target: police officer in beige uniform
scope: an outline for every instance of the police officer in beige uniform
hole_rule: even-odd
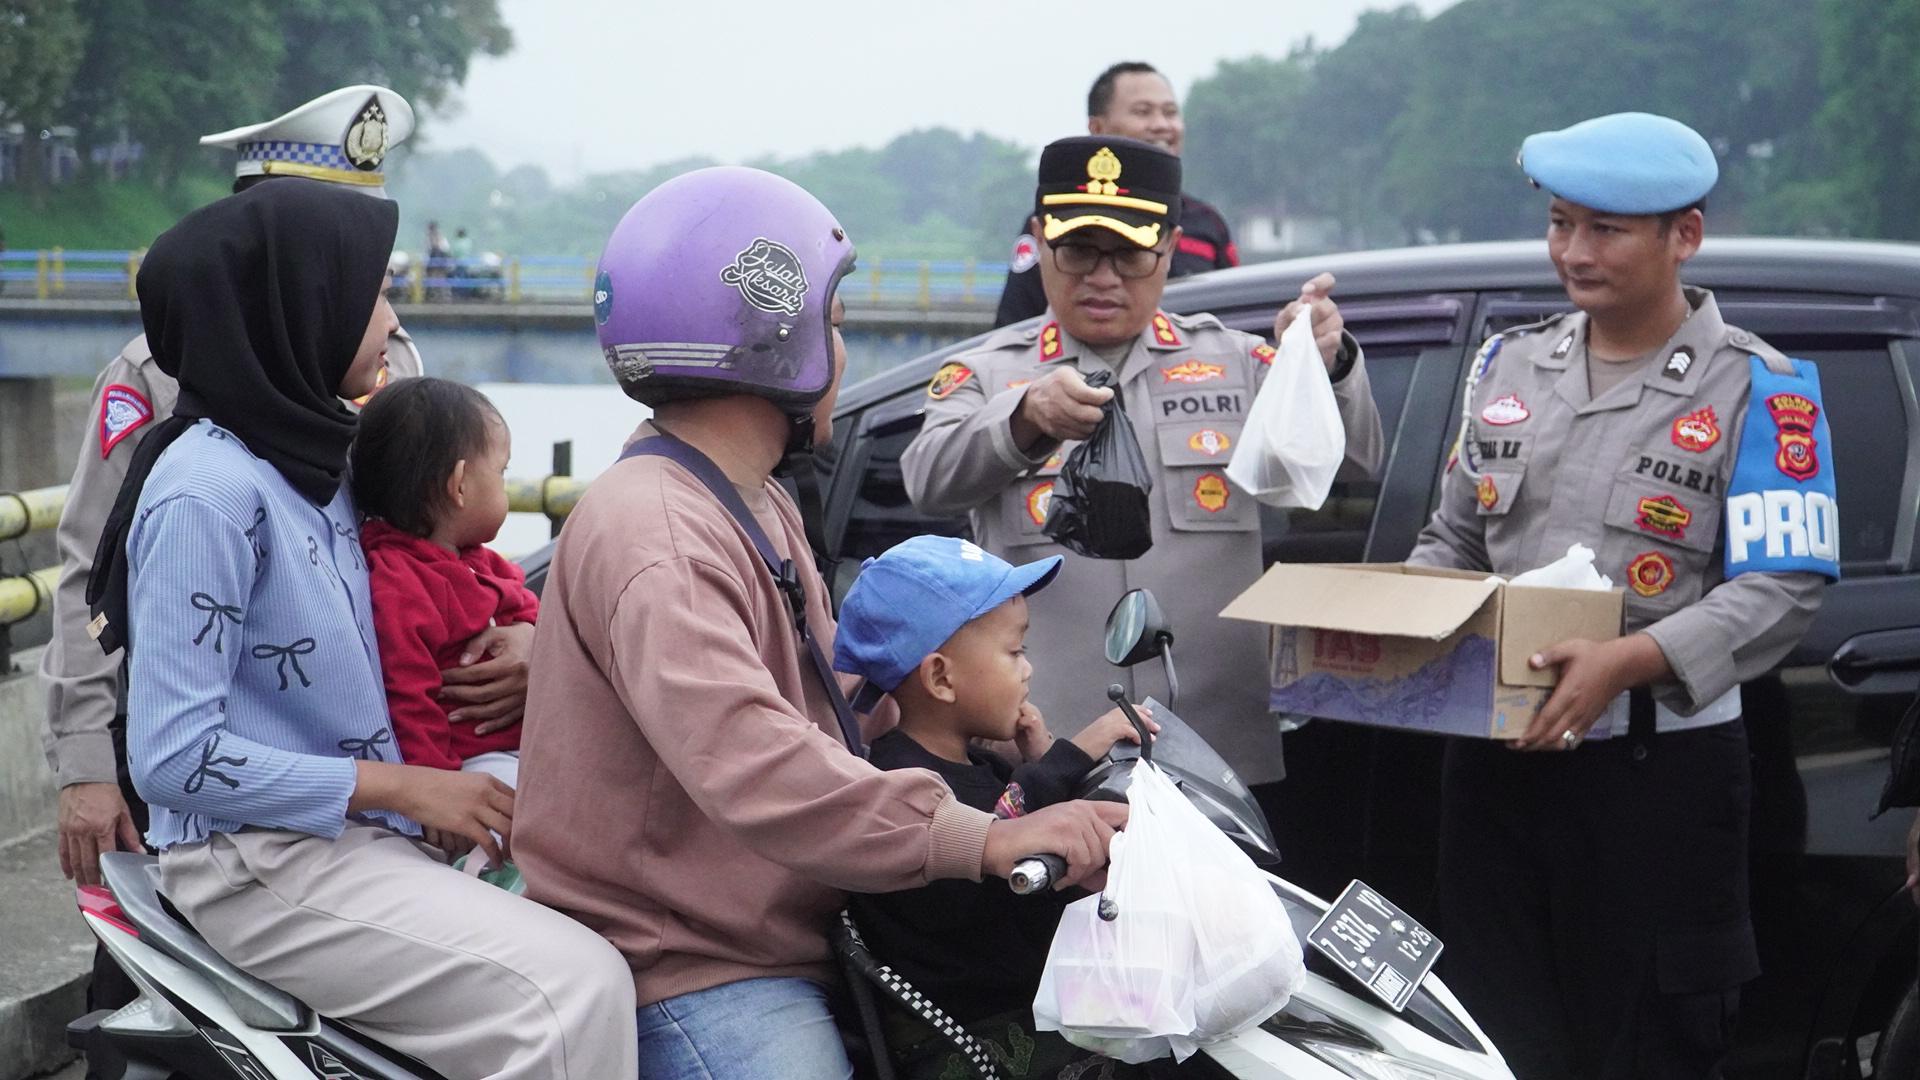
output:
[[[1037,328],[1003,330],[942,368],[929,387],[925,426],[902,460],[907,491],[922,513],[969,515],[975,542],[1014,563],[1065,553],[1060,586],[1032,608],[1028,646],[1035,654],[1031,699],[1059,730],[1072,731],[1104,710],[1103,691],[1117,676],[1103,661],[1102,625],[1115,600],[1131,588],[1153,588],[1178,636],[1182,690],[1177,708],[1252,785],[1275,781],[1283,774],[1279,729],[1269,715],[1266,636],[1261,626],[1220,620],[1219,611],[1263,570],[1258,505],[1226,479],[1225,469],[1274,350],[1254,335],[1228,329],[1210,315],[1173,316],[1157,310],[1168,272],[1167,255],[1178,243],[1180,159],[1156,146],[1110,136],[1082,136],[1055,141],[1041,155],[1033,235],[1042,238],[1040,266],[1049,303],[1047,321]],[[1066,552],[1042,532],[1054,480],[1073,442],[1090,434],[1113,390],[1087,386],[1085,375],[1111,371],[1153,476],[1151,549],[1137,559],[1111,562]],[[1275,334],[1310,306],[1318,345],[1333,378],[1347,437],[1347,471],[1370,475],[1382,458],[1382,435],[1363,360],[1327,293],[1333,280],[1322,274],[1278,315]],[[1166,692],[1156,668],[1117,674],[1134,700]]]
[[[154,423],[173,413],[177,384],[155,367],[143,335],[129,342],[96,379],[89,420],[57,533],[63,566],[53,600],[53,636],[42,657],[41,672],[49,694],[43,742],[60,789],[59,820],[62,869],[81,884],[98,883],[101,851],[140,850],[146,815],[126,776],[119,654],[105,655],[90,639],[85,591],[100,533],[139,441]],[[410,134],[415,122],[410,104],[392,89],[360,84],[336,90],[271,121],[203,137],[201,144],[238,150],[235,192],[272,177],[298,176],[351,186],[375,197],[385,197],[383,163],[387,153]],[[410,337],[401,329],[388,340],[386,378],[419,376],[422,363]],[[99,971],[116,983],[123,979],[109,960]]]
[[[1409,561],[1507,575],[1549,563],[1580,542],[1597,551],[1596,568],[1625,587],[1627,635],[1611,642],[1566,641],[1533,658],[1535,668],[1557,667],[1559,685],[1514,747],[1464,738],[1449,745],[1444,770],[1440,897],[1450,982],[1521,1077],[1679,1078],[1717,1075],[1742,984],[1759,972],[1747,902],[1748,761],[1739,686],[1779,663],[1806,630],[1838,565],[1837,507],[1816,369],[1723,322],[1710,292],[1681,286],[1678,273],[1702,241],[1702,203],[1718,174],[1711,147],[1682,123],[1644,114],[1617,114],[1527,139],[1520,164],[1550,194],[1549,253],[1577,311],[1489,339],[1473,365],[1462,430],[1438,508]]]

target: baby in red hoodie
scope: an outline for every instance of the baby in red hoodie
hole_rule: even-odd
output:
[[[516,565],[482,545],[496,537],[508,511],[505,477],[511,446],[507,425],[489,400],[475,389],[445,379],[417,378],[396,381],[376,395],[362,412],[350,458],[353,492],[364,517],[360,538],[368,561],[372,609],[391,724],[402,760],[408,764],[487,773],[517,788],[519,725],[479,735],[475,724],[450,722],[451,705],[440,702],[441,672],[456,666],[466,645],[490,626],[535,622],[539,603]]]

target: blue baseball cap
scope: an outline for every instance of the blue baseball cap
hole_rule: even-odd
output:
[[[910,539],[867,561],[842,604],[834,648],[834,669],[862,676],[868,681],[853,705],[861,711],[870,711],[881,694],[897,688],[917,666],[965,625],[1018,595],[1030,595],[1049,584],[1059,571],[1063,557],[1055,555],[1016,567],[968,541],[952,537],[925,535]]]
[[[1660,214],[1686,208],[1704,199],[1718,180],[1718,165],[1712,148],[1700,134],[1677,120],[1647,113],[1627,112],[1593,118],[1562,130],[1533,134],[1524,141],[1517,161],[1534,185],[1565,199],[1604,213],[1635,215]]]

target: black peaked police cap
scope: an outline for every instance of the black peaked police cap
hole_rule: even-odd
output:
[[[1117,136],[1075,136],[1054,141],[1043,150],[1040,160],[1035,208],[1045,240],[1051,242],[1079,228],[1096,227],[1106,228],[1143,248],[1159,247],[1178,224],[1182,170],[1180,158],[1155,145]]]

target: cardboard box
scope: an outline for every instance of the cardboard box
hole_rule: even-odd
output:
[[[1624,611],[1623,592],[1509,586],[1485,574],[1399,565],[1276,565],[1221,612],[1222,616],[1272,625],[1271,703],[1274,711],[1441,734],[1513,739],[1523,733],[1557,679],[1555,670],[1532,671],[1528,658],[1545,647],[1570,638],[1610,639],[1620,635]]]

